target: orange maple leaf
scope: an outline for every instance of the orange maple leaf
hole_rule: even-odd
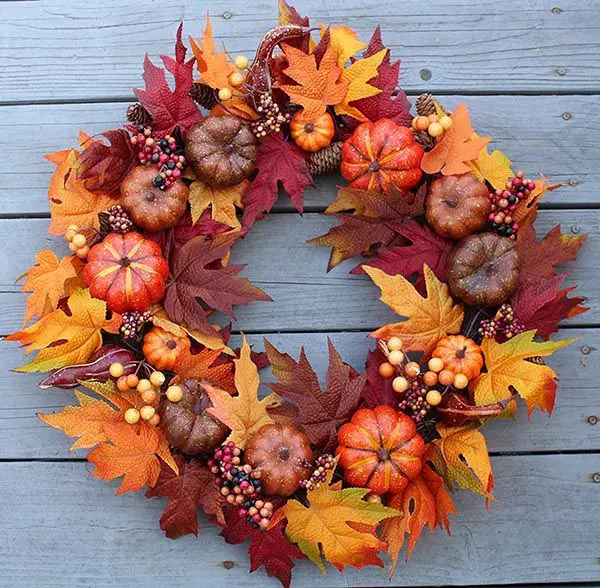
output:
[[[174,379],[175,383],[190,378],[205,380],[216,386],[225,390],[229,393],[235,393],[235,386],[233,372],[233,365],[231,361],[214,365],[215,361],[219,358],[225,349],[212,349],[206,348],[195,354],[191,354],[188,348],[179,356],[174,371],[176,375]]]
[[[327,105],[334,105],[343,101],[348,89],[348,82],[341,80],[342,70],[337,64],[335,55],[329,45],[317,67],[315,54],[306,54],[301,50],[289,45],[284,45],[283,49],[289,65],[283,72],[299,85],[281,85],[280,88],[295,102],[304,108],[303,118],[307,120],[315,120],[326,111]]]
[[[478,159],[479,153],[484,146],[492,140],[488,137],[474,137],[474,132],[471,126],[469,113],[465,104],[461,102],[452,115],[453,126],[443,134],[441,139],[430,152],[425,153],[421,162],[421,167],[424,172],[430,174],[442,173],[447,176],[467,173],[471,171],[472,167],[470,163]]]

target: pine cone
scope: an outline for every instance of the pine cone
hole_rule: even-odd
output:
[[[539,365],[546,365],[544,360],[543,357],[539,356],[534,357],[528,358],[525,360],[528,361],[531,363]]]
[[[194,83],[189,93],[196,103],[209,110],[217,104],[217,99],[215,91],[208,85],[201,83]]]
[[[338,170],[342,160],[342,148],[343,142],[339,141],[336,141],[317,152],[311,154],[308,159],[308,167],[312,176],[315,176],[331,172]]]
[[[415,104],[418,115],[423,116],[428,116],[436,113],[436,101],[433,95],[429,93],[422,93],[417,99]]]
[[[149,126],[152,122],[152,118],[149,112],[139,103],[135,103],[130,105],[127,109],[127,120],[133,124],[138,125]]]

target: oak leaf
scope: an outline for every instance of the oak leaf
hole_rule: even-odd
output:
[[[530,330],[515,336],[504,343],[498,343],[494,339],[484,338],[481,348],[484,355],[487,372],[480,375],[473,384],[473,395],[477,405],[491,404],[509,396],[513,388],[525,400],[529,416],[537,405],[541,410],[551,414],[554,408],[557,384],[557,374],[548,366],[530,362],[525,360],[535,357],[545,357],[577,340],[569,339],[560,341],[534,342],[536,331]]]
[[[223,88],[233,89],[230,85],[229,80],[229,76],[235,70],[224,52],[218,52],[213,38],[212,25],[209,15],[207,13],[206,20],[206,24],[202,40],[196,40],[190,37],[190,43],[197,62],[197,66],[201,76],[198,80],[216,90]]]
[[[271,394],[259,400],[258,395],[260,382],[257,367],[252,361],[250,348],[244,336],[239,359],[234,360],[235,366],[235,386],[238,394],[233,397],[229,392],[205,384],[205,388],[213,405],[206,410],[232,430],[226,441],[233,441],[243,450],[248,439],[264,425],[274,423],[267,409],[279,403],[276,395]]]
[[[293,498],[275,512],[270,523],[271,528],[279,524],[282,520],[287,519],[285,534],[288,540],[298,545],[299,549],[322,570],[326,571],[323,557],[340,571],[349,565],[359,568],[369,565],[383,566],[382,562],[376,554],[387,546],[375,534],[377,527],[382,520],[398,515],[398,511],[376,503],[370,503],[364,500],[369,491],[365,488],[349,488],[343,489],[337,484],[330,486],[334,470],[329,470],[325,481],[314,489],[307,491],[308,507]]]
[[[106,302],[91,297],[88,289],[77,289],[69,297],[67,303],[69,314],[59,308],[46,315],[30,326],[8,336],[6,340],[17,341],[27,348],[25,352],[39,351],[38,356],[26,365],[15,370],[22,372],[47,371],[68,365],[84,363],[102,344],[101,329],[111,333],[117,333],[122,318],[114,313],[111,319],[106,318]]]
[[[455,305],[446,284],[437,279],[433,271],[425,264],[423,268],[426,291],[426,296],[422,297],[411,283],[401,275],[391,276],[378,269],[365,266],[363,268],[381,290],[381,300],[399,315],[408,318],[405,322],[386,325],[371,333],[370,337],[388,340],[392,336],[398,336],[403,342],[403,350],[408,351],[422,351],[425,356],[429,356],[439,340],[449,334],[459,334],[464,315],[461,303]]]
[[[514,175],[511,169],[511,161],[502,151],[496,150],[490,154],[485,146],[479,152],[477,159],[471,164],[473,174],[481,181],[490,183],[495,190],[504,189],[508,180]]]
[[[242,198],[251,183],[246,180],[236,185],[224,187],[211,186],[201,181],[197,180],[190,185],[189,192],[189,199],[191,207],[192,222],[195,224],[210,206],[211,216],[214,221],[227,225],[235,230],[239,230],[241,226],[236,213],[236,207],[242,210],[243,206]]]
[[[338,67],[343,67],[350,57],[366,47],[365,43],[359,41],[357,32],[344,25],[335,25],[328,28],[321,24],[320,27],[320,34],[322,38],[326,31],[329,31],[329,42],[337,61]]]
[[[452,115],[453,126],[444,133],[442,137],[432,150],[425,153],[421,162],[421,167],[424,172],[432,175],[441,172],[444,176],[468,173],[472,169],[470,164],[478,158],[480,151],[491,141],[489,137],[480,138],[475,135],[471,126],[469,113],[465,104],[461,102]]]
[[[353,368],[343,362],[332,342],[328,339],[329,362],[325,390],[321,389],[317,376],[310,364],[302,347],[298,363],[287,354],[281,353],[266,338],[264,342],[273,373],[279,382],[269,384],[270,388],[279,396],[296,405],[298,412],[297,418],[313,445],[325,452],[333,452],[337,444],[337,431],[340,425],[351,417],[357,408],[366,379],[364,375],[357,375]]]

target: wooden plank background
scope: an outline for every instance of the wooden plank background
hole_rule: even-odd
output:
[[[487,512],[479,497],[459,492],[452,540],[440,532],[421,541],[409,563],[401,565],[391,585],[593,584],[600,582],[600,361],[600,162],[598,144],[600,97],[600,0],[474,0],[336,1],[298,0],[297,8],[317,22],[345,23],[357,29],[365,41],[380,21],[385,42],[403,62],[401,84],[412,96],[426,90],[436,92],[449,108],[467,100],[476,130],[488,134],[529,174],[542,173],[566,186],[548,197],[538,223],[542,231],[560,222],[567,234],[590,233],[579,260],[565,268],[587,298],[591,311],[564,323],[559,336],[580,338],[551,360],[561,377],[555,415],[535,414],[530,422],[522,409],[514,423],[498,422],[486,426],[497,485],[497,499]],[[206,10],[211,9],[216,38],[225,42],[230,52],[251,54],[263,33],[276,22],[276,0],[206,2],[107,0],[100,3],[65,0],[0,0],[0,309],[0,335],[20,327],[24,297],[14,283],[42,246],[64,251],[64,242],[47,236],[48,213],[46,190],[52,167],[41,154],[75,144],[78,129],[94,133],[119,124],[141,78],[143,56],[171,51],[178,21],[184,18],[187,33],[200,35]],[[68,452],[69,441],[37,420],[34,413],[57,410],[72,398],[68,391],[39,391],[36,375],[18,375],[8,370],[24,361],[16,346],[1,342],[0,351],[0,489],[0,586],[117,586],[278,585],[261,570],[249,576],[245,546],[226,546],[215,528],[203,523],[199,538],[190,537],[174,542],[165,539],[157,525],[163,503],[137,495],[114,497],[115,484],[104,485],[88,476],[81,454]],[[377,299],[377,289],[363,276],[349,276],[350,261],[326,275],[327,250],[306,244],[307,239],[325,232],[332,221],[318,214],[335,194],[336,177],[319,179],[317,188],[306,193],[306,214],[299,218],[284,199],[235,251],[236,261],[249,264],[245,274],[275,299],[240,310],[234,327],[261,348],[263,335],[293,355],[303,344],[321,376],[326,368],[326,338],[330,336],[346,360],[361,369],[369,344],[367,333],[393,316]],[[295,586],[390,585],[385,570],[350,570],[325,576],[304,561],[295,576]]]

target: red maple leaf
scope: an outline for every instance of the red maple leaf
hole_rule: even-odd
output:
[[[147,490],[146,497],[168,497],[168,503],[160,519],[160,526],[168,538],[175,539],[188,534],[198,535],[198,521],[197,510],[200,506],[207,516],[220,525],[224,525],[225,521],[222,509],[224,501],[215,482],[213,474],[196,459],[191,459],[188,463],[183,455],[176,455],[175,460],[179,469],[178,475],[162,461],[159,477],[155,485]]]
[[[306,153],[291,141],[284,138],[282,133],[269,134],[259,143],[257,165],[258,173],[244,197],[244,212],[242,224],[244,230],[248,230],[255,221],[263,217],[265,213],[269,212],[277,200],[279,191],[279,183],[283,188],[300,214],[303,207],[303,196],[305,188],[314,184],[306,163]]]
[[[378,347],[377,349],[368,351],[366,365],[366,382],[361,395],[361,405],[367,408],[374,408],[381,405],[388,405],[396,408],[398,403],[398,396],[393,390],[392,385],[393,377],[387,378],[382,377],[379,371],[379,367],[386,359],[382,351]]]
[[[294,559],[305,559],[305,557],[296,546],[288,541],[284,535],[285,521],[267,530],[258,530],[253,528],[244,517],[239,517],[237,509],[230,507],[225,507],[225,527],[221,533],[227,543],[232,544],[241,544],[250,536],[249,552],[250,560],[250,573],[263,566],[269,576],[278,578],[282,585],[287,588],[290,586],[292,569],[294,565]]]
[[[175,87],[174,92],[170,87],[167,81],[164,69],[154,65],[146,53],[144,64],[144,75],[145,89],[135,89],[136,96],[140,102],[152,116],[152,124],[154,132],[159,135],[169,134],[177,125],[184,136],[188,128],[200,119],[200,113],[189,93],[192,88],[193,80],[193,66],[195,59],[185,61],[186,48],[181,40],[183,23],[178,27],[175,49],[175,59],[165,55],[160,56],[166,69],[173,75]]]
[[[328,340],[329,356],[329,364],[327,372],[326,390],[322,391],[317,377],[302,348],[298,363],[288,355],[280,352],[265,339],[265,345],[273,373],[279,382],[268,385],[274,392],[297,406],[298,410],[298,421],[303,427],[312,444],[327,452],[333,451],[337,444],[337,430],[340,424],[348,419],[357,407],[365,381],[365,375],[358,375],[354,369],[344,363],[330,340]]]

